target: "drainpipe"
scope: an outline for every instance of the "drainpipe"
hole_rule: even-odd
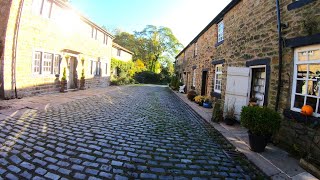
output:
[[[277,18],[278,36],[278,48],[279,54],[278,52],[279,64],[278,81],[277,94],[276,99],[275,110],[278,111],[279,109],[280,96],[282,83],[282,51],[283,45],[281,28],[281,16],[280,9],[279,0],[276,0]]]
[[[20,24],[21,17],[24,1],[25,0],[21,0],[19,4],[19,7],[17,16],[16,21],[14,32],[13,42],[12,51],[12,80],[11,84],[12,84],[11,88],[12,92],[14,89],[15,98],[18,98],[16,84],[16,61],[17,51],[18,39]]]

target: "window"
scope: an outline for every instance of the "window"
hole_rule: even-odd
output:
[[[96,71],[95,75],[98,76],[100,76],[101,72],[100,73],[101,69],[101,63],[102,62],[98,61],[96,63]]]
[[[105,33],[104,35],[104,40],[103,44],[106,44],[107,46],[108,41],[108,37]]]
[[[196,81],[196,69],[193,69],[193,73],[192,86],[195,87]]]
[[[222,81],[222,64],[218,64],[220,65],[216,65],[215,69],[215,73],[214,86],[214,92],[221,93]]]
[[[94,34],[95,28],[92,26],[91,38],[94,38]]]
[[[53,68],[53,73],[56,74],[60,74],[60,65],[59,67],[60,63],[60,55],[55,55],[54,59]]]
[[[224,23],[222,20],[219,24],[218,22],[218,43],[223,41],[224,39]]]
[[[314,111],[314,115],[318,117],[320,116],[320,108],[319,104],[320,98],[320,93],[319,95],[320,87],[320,45],[315,45],[317,46],[312,46],[300,48],[295,50],[295,55],[294,59],[295,63],[294,70],[294,76],[292,92],[291,103],[291,108],[292,110],[300,112],[303,105],[309,105],[313,107]]]
[[[96,67],[96,63],[92,60],[91,61],[91,65],[90,74],[93,75],[95,74]]]
[[[41,67],[41,63],[42,53],[40,52],[36,52],[34,53],[33,68],[33,73],[36,74],[40,74]]]
[[[105,70],[105,74],[109,73],[108,72],[108,64],[106,63],[105,65],[106,69]]]
[[[121,54],[121,49],[117,49],[117,56],[119,56],[120,58]]]
[[[99,30],[95,29],[95,40],[97,40],[98,36],[98,31]]]
[[[196,57],[198,52],[198,45],[199,44],[195,43],[194,53],[194,57]]]
[[[51,17],[51,13],[53,4],[53,1],[51,0],[33,0],[32,9],[32,10],[34,14],[41,15],[47,18],[50,18]]]
[[[48,53],[44,53],[43,56],[43,61],[42,70],[43,74],[51,74],[52,72],[52,68],[53,54]]]

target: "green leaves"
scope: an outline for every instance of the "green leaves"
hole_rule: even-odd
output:
[[[154,72],[159,72],[159,62],[162,66],[166,66],[174,61],[175,56],[183,47],[182,45],[174,35],[170,28],[165,27],[161,26],[159,27],[152,25],[148,25],[141,31],[137,31],[132,34],[125,32],[120,32],[115,35],[114,41],[120,45],[134,52],[133,61],[135,61],[138,59],[142,60],[148,69]],[[162,59],[171,59],[168,61],[161,62]]]
[[[272,109],[266,107],[252,106],[246,106],[242,108],[241,117],[241,121],[240,119],[241,125],[242,125],[248,129],[254,134],[259,135],[268,135],[273,134],[280,129],[281,117],[277,112]]]

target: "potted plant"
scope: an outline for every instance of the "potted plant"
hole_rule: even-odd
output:
[[[81,77],[80,82],[80,90],[84,90],[85,88],[85,80],[84,69],[82,69]]]
[[[279,130],[281,121],[281,116],[274,110],[266,107],[252,106],[242,107],[241,118],[241,125],[242,125],[248,129],[249,138],[249,142],[251,150],[257,152],[262,152],[264,151],[267,144],[272,135]]]
[[[194,97],[198,94],[193,90],[192,90],[187,93],[187,97],[190,101],[194,101]]]
[[[203,102],[205,98],[204,96],[199,95],[194,98],[195,102],[201,106],[203,105]]]
[[[223,101],[219,99],[220,100],[216,100],[213,107],[212,119],[210,119],[214,122],[219,122],[223,120]]]
[[[203,103],[203,107],[208,108],[212,108],[212,99],[209,97],[205,97]]]
[[[63,75],[61,79],[60,86],[60,92],[65,92],[65,91],[67,88],[67,82],[66,77],[67,79],[66,74],[66,68],[64,68],[63,73]]]
[[[225,124],[230,125],[230,126],[234,125],[236,121],[235,112],[235,105],[233,104],[230,106],[227,105],[226,110],[226,112],[224,120]]]

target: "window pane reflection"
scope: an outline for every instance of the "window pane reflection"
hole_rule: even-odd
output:
[[[298,60],[301,61],[307,61],[308,59],[308,51],[303,51],[305,52],[299,52],[298,55]]]
[[[296,88],[296,93],[305,94],[306,94],[306,83],[305,85],[306,81],[298,80],[297,79]]]
[[[308,97],[307,97],[306,105],[308,105],[312,106],[314,111],[315,111],[317,102],[317,99],[316,98]]]
[[[304,104],[304,96],[302,96],[296,95],[295,98],[294,103],[294,107],[297,108],[301,109]]]
[[[302,78],[306,79],[307,73],[307,65],[298,65],[297,67],[298,73],[297,74],[297,78]]]
[[[310,62],[312,60],[320,60],[320,50],[314,50],[312,51],[308,51],[309,58]]]

